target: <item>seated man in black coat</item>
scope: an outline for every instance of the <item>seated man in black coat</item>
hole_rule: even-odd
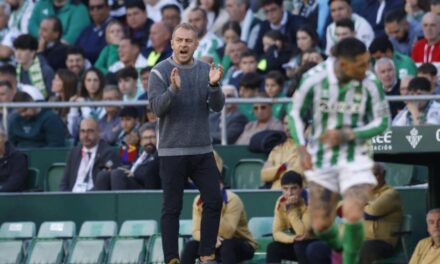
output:
[[[100,139],[100,133],[97,121],[91,118],[87,118],[81,121],[79,136],[81,145],[72,149],[69,154],[66,162],[67,164],[64,172],[64,176],[60,184],[60,191],[84,192],[92,190],[96,184],[98,172],[105,168],[108,169],[115,168],[121,165],[121,161],[119,155],[104,141]]]
[[[7,141],[7,136],[3,128],[0,125],[0,192],[17,192],[21,191],[25,188],[26,182],[28,175],[28,163],[26,155],[24,153],[17,151],[9,141]]]
[[[151,124],[144,124],[139,130],[139,131],[143,152],[133,164],[130,169],[126,166],[122,166],[114,170],[100,172],[97,177],[97,182],[95,186],[95,190],[123,190],[146,189],[161,189],[161,184],[159,174],[159,160],[156,148],[156,137],[155,126]]]

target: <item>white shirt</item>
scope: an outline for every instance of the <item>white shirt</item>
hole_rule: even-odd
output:
[[[431,101],[427,107],[425,118],[425,122],[420,125],[440,125],[440,103],[439,103],[435,101]],[[406,107],[398,113],[392,122],[392,126],[413,126],[413,123],[409,112],[407,107]]]
[[[74,186],[72,190],[72,192],[85,192],[90,190],[94,187],[92,174],[94,161],[96,156],[98,145],[97,145],[89,149],[83,147],[81,151],[82,158],[81,161],[78,171],[77,178]],[[90,159],[88,158],[87,157],[87,152],[90,152]],[[88,181],[85,181],[87,176],[88,174],[89,176]]]

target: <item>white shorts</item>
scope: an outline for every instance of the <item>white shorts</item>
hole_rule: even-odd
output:
[[[314,182],[333,192],[344,194],[346,190],[355,185],[368,184],[373,186],[377,185],[377,181],[372,171],[373,163],[369,157],[365,156],[356,156],[354,161],[339,164],[329,168],[317,169],[305,171],[306,178],[310,182]]]

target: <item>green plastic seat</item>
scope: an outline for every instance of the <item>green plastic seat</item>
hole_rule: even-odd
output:
[[[153,220],[142,220],[138,221],[125,221],[123,224],[119,233],[119,237],[117,238],[113,247],[111,251],[108,263],[110,264],[131,263],[135,264],[144,262],[146,253],[146,241],[152,236],[158,233],[158,225],[157,221]]]
[[[16,241],[12,240],[10,241],[0,241],[0,263],[5,264],[9,264],[22,263],[24,258],[23,246],[23,242],[21,241]]]
[[[82,263],[105,263],[105,260],[109,251],[109,246],[111,239],[115,236],[117,231],[117,227],[116,222],[112,221],[87,221],[82,224],[77,240],[74,243],[69,259],[67,263],[77,264]]]
[[[233,175],[232,186],[233,189],[257,189],[262,185],[261,178],[261,170],[264,165],[264,161],[259,159],[241,159],[235,166]]]
[[[1,225],[0,230],[0,239],[31,239],[35,236],[36,232],[36,228],[35,223],[31,222],[6,222]]]
[[[192,220],[188,219],[181,219],[183,220],[179,220],[179,234],[184,237],[192,237]]]
[[[165,261],[163,253],[162,244],[162,239],[161,235],[154,235],[149,241],[148,249],[147,254],[147,264],[165,264]],[[184,241],[183,237],[179,237],[178,243],[179,251],[180,253],[183,249],[184,245]]]
[[[63,263],[64,258],[67,254],[67,249],[69,246],[71,240],[75,235],[76,231],[76,227],[74,222],[67,221],[65,222],[44,222],[40,227],[37,238],[32,248],[28,257],[27,264],[53,263],[54,264]]]
[[[36,228],[34,222],[6,222],[1,225],[0,230],[0,263],[22,263],[26,256],[29,243],[36,233]]]
[[[30,167],[32,168],[28,168],[28,175],[26,183],[26,190],[33,191],[42,190],[40,186],[39,187],[40,179],[40,170],[36,168]]]
[[[273,217],[253,217],[249,220],[248,225],[249,229],[255,238],[259,238],[271,236],[272,235]]]
[[[64,170],[66,166],[66,163],[53,163],[48,170],[47,177],[47,185],[46,190],[50,192],[54,192],[59,191],[59,186],[62,180],[64,174]]]

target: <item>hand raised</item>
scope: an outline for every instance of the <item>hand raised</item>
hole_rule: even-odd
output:
[[[181,80],[179,72],[177,68],[176,67],[172,70],[170,78],[171,82],[171,85],[174,91],[179,91],[181,88]]]
[[[214,63],[211,63],[211,65],[209,73],[209,84],[212,86],[217,86],[223,74],[223,68],[221,64],[218,65],[218,68],[215,67]]]

